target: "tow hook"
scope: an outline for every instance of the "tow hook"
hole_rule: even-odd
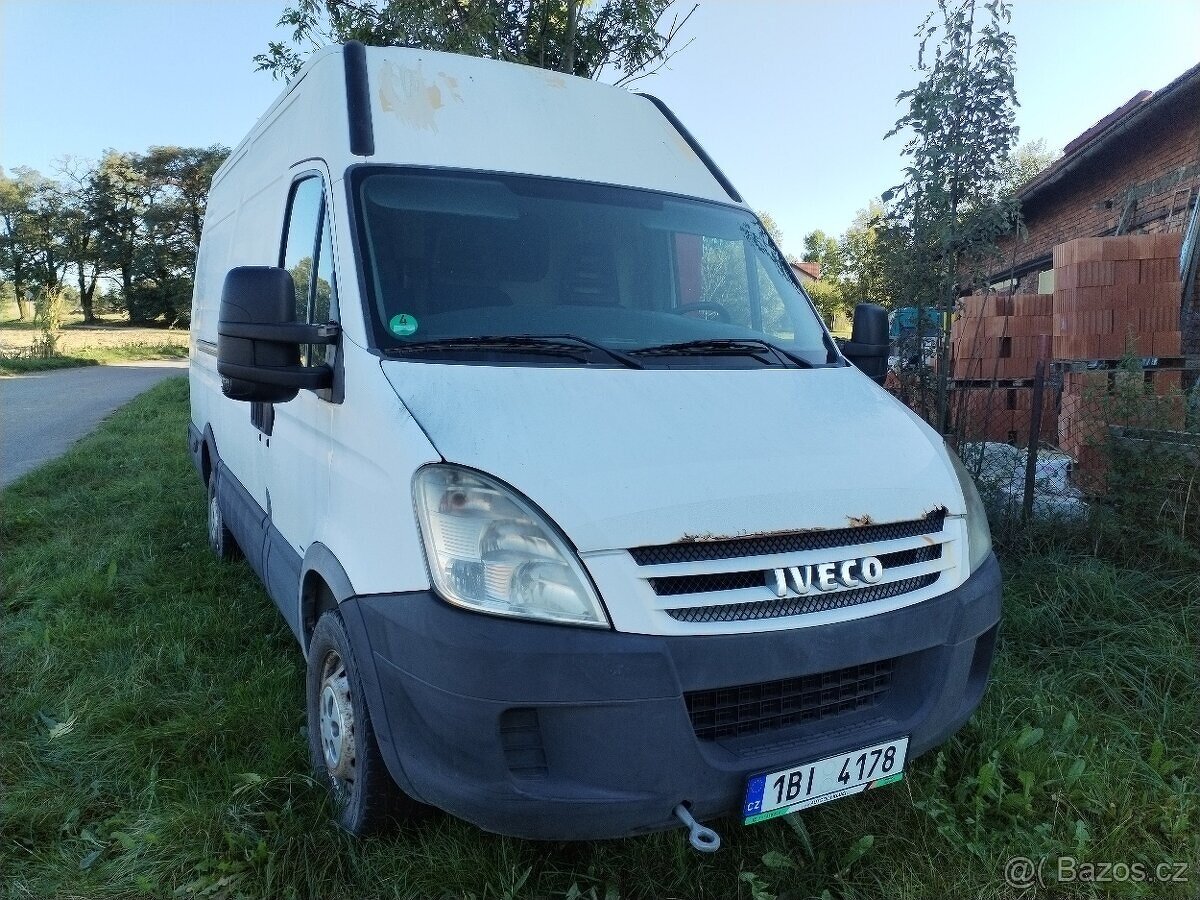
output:
[[[688,840],[692,847],[696,850],[703,853],[713,853],[720,849],[721,843],[721,838],[715,831],[702,825],[695,820],[684,803],[679,803],[674,809],[675,814],[689,831]]]

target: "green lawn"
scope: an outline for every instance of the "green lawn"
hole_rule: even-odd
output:
[[[1117,564],[1066,548],[1008,555],[1004,629],[993,683],[977,716],[940,752],[918,759],[902,784],[750,828],[718,823],[726,846],[712,857],[690,851],[681,832],[596,844],[538,843],[495,837],[435,812],[389,836],[354,842],[328,824],[322,793],[306,775],[302,663],[290,635],[245,564],[220,565],[206,551],[202,489],[185,452],[187,382],[171,379],[125,408],[61,459],[22,479],[0,496],[0,897],[447,897],[744,898],[1031,897],[1004,886],[1003,867],[1009,856],[1050,857],[1043,874],[1052,879],[1059,855],[1091,863],[1187,863],[1190,882],[1159,885],[1121,881],[1063,885],[1054,896],[1194,897],[1200,889],[1196,833],[1200,832],[1200,697],[1197,656],[1200,585],[1196,572]]]

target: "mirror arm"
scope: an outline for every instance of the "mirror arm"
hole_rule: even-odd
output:
[[[316,390],[332,387],[333,369],[327,365],[308,367],[299,365],[274,367],[260,366],[244,366],[218,360],[217,369],[220,376],[264,384]]]
[[[865,357],[887,357],[890,350],[890,344],[872,344],[850,341],[844,341],[841,345],[842,354],[848,358]]]
[[[295,323],[268,324],[262,323],[247,323],[220,321],[218,325],[218,335],[229,337],[253,339],[281,343],[312,344],[334,344],[340,334],[340,326],[336,323],[314,325]]]

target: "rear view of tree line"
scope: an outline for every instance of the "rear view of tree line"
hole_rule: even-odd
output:
[[[87,323],[95,322],[100,311],[124,311],[131,323],[181,325],[188,322],[195,263],[210,180],[229,151],[221,146],[202,148],[152,147],[144,153],[108,151],[96,164],[68,161],[59,165],[56,178],[20,166],[9,173],[0,170],[0,280],[8,282],[17,300],[21,320],[32,320],[38,299],[60,290],[77,303]]]

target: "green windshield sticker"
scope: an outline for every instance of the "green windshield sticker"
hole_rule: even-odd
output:
[[[402,313],[392,317],[389,323],[389,327],[392,332],[399,336],[409,336],[416,332],[418,328],[418,323],[415,317],[411,315]]]

